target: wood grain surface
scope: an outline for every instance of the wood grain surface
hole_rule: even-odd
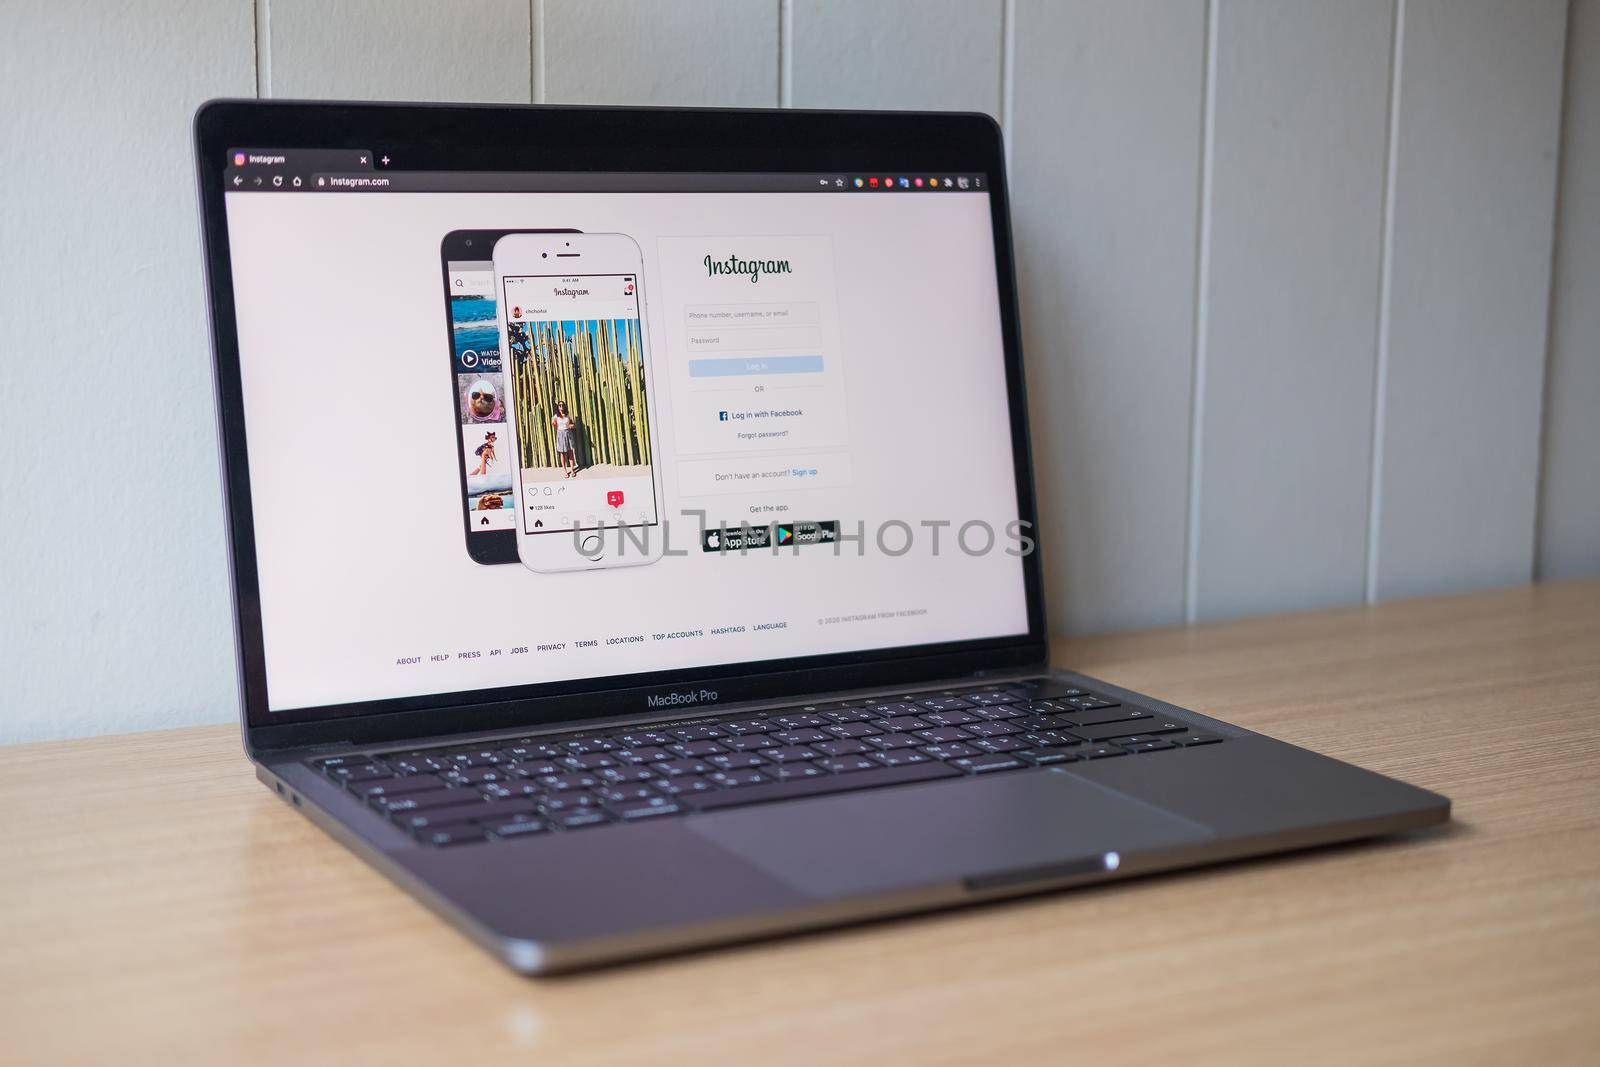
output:
[[[1574,583],[1060,642],[1056,662],[1442,792],[1456,802],[1450,827],[1415,835],[659,960],[566,978],[531,980],[512,975],[257,784],[233,728],[205,728],[0,748],[0,1063],[478,1063],[509,1054],[516,1063],[1073,1062],[1596,1063],[1600,1038],[1600,583]]]

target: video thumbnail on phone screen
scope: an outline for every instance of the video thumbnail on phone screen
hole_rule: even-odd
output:
[[[449,295],[458,419],[462,436],[468,527],[473,533],[513,528],[512,452],[506,407],[508,399],[500,352],[491,263],[483,262],[480,270],[462,269],[470,265],[455,265],[452,272],[457,284]]]

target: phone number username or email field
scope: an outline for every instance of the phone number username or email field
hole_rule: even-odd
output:
[[[769,357],[759,361],[719,358],[692,359],[689,364],[690,376],[698,378],[775,374],[817,373],[823,369],[821,351],[824,341],[820,323],[820,307],[816,301],[776,303],[690,305],[685,309],[687,349],[691,355],[712,355],[761,352],[792,352],[806,355]]]

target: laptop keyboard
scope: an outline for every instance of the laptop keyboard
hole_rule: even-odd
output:
[[[1157,712],[1097,693],[1044,679],[780,708],[755,716],[733,714],[646,726],[603,729],[426,749],[327,757],[306,761],[424,844],[441,847],[521,838],[752,804],[1071,762],[1167,752],[1220,742],[1222,738]]]

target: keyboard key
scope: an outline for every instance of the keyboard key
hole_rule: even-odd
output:
[[[1082,754],[1081,758],[1088,760],[1094,760],[1119,756],[1124,756],[1128,754],[1126,750],[1112,745],[1093,745],[1086,746],[1081,750]]]
[[[997,754],[991,754],[951,761],[951,766],[972,774],[981,774],[1020,768],[1028,766],[1025,762],[1012,756]]]
[[[391,815],[402,812],[431,810],[447,807],[469,805],[479,805],[486,803],[477,791],[465,789],[446,790],[375,798],[370,803],[380,811]]]
[[[880,768],[880,764],[864,756],[858,755],[849,755],[836,758],[830,758],[817,761],[815,765],[832,774],[844,774],[867,770],[874,770]]]
[[[776,763],[782,763],[815,759],[819,756],[818,752],[811,748],[799,745],[794,745],[767,750],[761,754],[764,759]]]
[[[331,775],[337,769],[364,766],[374,762],[374,757],[363,754],[344,755],[319,758],[306,761],[308,765]]]
[[[480,787],[479,792],[487,798],[498,799],[508,799],[518,797],[539,797],[545,795],[546,787],[541,783],[524,779],[516,779],[508,782],[489,783]]]
[[[446,769],[449,765],[445,760],[435,757],[414,755],[391,759],[391,766],[407,775],[429,773]]]
[[[1000,706],[975,708],[973,714],[979,718],[988,721],[1000,721],[1014,719],[1029,714],[1029,709],[1024,705],[1004,705]]]
[[[653,769],[659,774],[670,777],[699,775],[706,773],[712,769],[709,763],[695,759],[676,759],[654,764]]]
[[[339,766],[331,769],[327,773],[334,779],[349,784],[391,778],[395,776],[395,771],[379,762]]]
[[[733,770],[763,766],[769,761],[753,753],[723,753],[708,757],[706,763],[713,765],[723,770]],[[762,754],[770,756],[772,752]],[[783,750],[771,750],[774,752]]]
[[[643,785],[627,785],[629,786],[606,787],[595,790],[595,794],[606,807],[614,809],[616,805],[630,803],[635,801],[662,800],[658,791]]]
[[[938,697],[922,700],[917,702],[921,708],[931,711],[949,711],[974,707],[973,702],[961,697]]]
[[[594,806],[599,802],[593,793],[583,790],[568,790],[547,794],[540,803],[541,809],[547,813],[561,812]]]
[[[1189,731],[1187,725],[1163,719],[1146,716],[1138,720],[1127,720],[1090,726],[1080,725],[1072,727],[1072,732],[1090,741],[1102,741],[1139,734],[1152,735]]]
[[[724,736],[724,731],[718,724],[707,724],[677,729],[669,731],[681,741],[689,742],[714,739]]]
[[[891,717],[879,720],[876,724],[881,732],[905,732],[930,728],[931,724],[916,716],[907,715]]]
[[[1029,714],[1008,720],[1010,724],[1025,730],[1049,730],[1065,725],[1064,721],[1056,718],[1034,714]]]
[[[592,807],[563,812],[552,816],[549,820],[551,824],[569,830],[582,829],[609,823],[609,819],[605,813],[598,808]]]
[[[448,762],[458,767],[473,767],[493,765],[504,762],[498,751],[492,748],[473,747],[468,749],[453,750],[445,754]]]
[[[552,791],[557,791],[577,789],[586,789],[594,786],[597,780],[594,776],[586,773],[570,772],[559,774],[544,776],[538,780]]]
[[[851,739],[869,735],[879,731],[862,721],[853,721],[849,723],[828,727],[826,732],[840,739]]]
[[[1193,747],[1221,742],[1223,737],[1215,734],[1197,730],[1192,730],[1188,732],[1175,735],[1170,735],[1165,739],[1184,747]]]
[[[429,774],[417,775],[359,783],[352,783],[349,787],[351,791],[361,798],[369,800],[378,797],[407,795],[445,789],[447,784],[441,777]]]
[[[484,841],[487,837],[483,828],[472,824],[462,824],[422,831],[418,836],[423,843],[437,847],[446,847]]]
[[[505,819],[515,816],[533,816],[537,809],[533,802],[525,800],[507,800],[416,811],[404,811],[391,813],[392,820],[404,829],[415,831],[466,822]]]
[[[1031,684],[1022,684],[1018,687],[1027,689],[1035,699],[1068,698],[1087,695],[1085,690],[1066,684],[1045,679],[1036,681]]]
[[[542,758],[551,758],[563,755],[565,751],[551,744],[529,742],[505,747],[499,750],[500,755],[507,760],[519,762]]]
[[[786,800],[837,792],[959,777],[959,773],[946,765],[918,755],[922,762],[918,765],[887,768],[843,774],[829,774],[814,778],[783,782],[772,782],[683,798],[684,803],[691,807],[704,810],[754,803]]]
[[[684,776],[651,783],[658,792],[668,796],[679,796],[683,794],[710,791],[716,788],[713,784],[700,777],[694,776]]]
[[[609,755],[620,763],[630,763],[634,764],[651,763],[671,759],[673,755],[660,746],[646,746],[634,748],[623,748],[615,750]]]
[[[526,762],[520,762],[514,765],[515,772],[528,777],[542,777],[547,775],[565,773],[568,769],[564,764],[554,759],[536,758]]]
[[[706,776],[709,780],[726,789],[734,789],[758,786],[769,784],[771,780],[767,778],[758,770],[753,769],[718,771]]]
[[[824,717],[838,724],[845,724],[862,722],[876,717],[874,713],[859,707],[852,707],[820,712]]]
[[[1150,718],[1151,714],[1141,709],[1124,706],[1116,706],[1106,709],[1085,711],[1071,710],[1063,718],[1076,726],[1088,727],[1111,723]]]
[[[935,759],[946,760],[971,757],[982,754],[980,750],[964,743],[954,742],[944,744],[924,746],[922,752]]]
[[[777,724],[767,719],[758,718],[756,719],[740,720],[721,724],[724,731],[730,735],[761,734],[778,728]]]
[[[936,727],[955,727],[974,722],[981,721],[979,716],[970,711],[962,710],[954,710],[945,712],[929,712],[920,716],[925,721]]]
[[[664,797],[657,796],[649,799],[609,805],[608,809],[612,814],[625,821],[632,821],[650,817],[676,814],[684,810],[676,803]]]
[[[878,703],[869,702],[866,706],[867,710],[875,713],[874,717],[885,717],[901,715],[919,715],[924,709],[918,705],[907,701],[890,701]]]
[[[809,761],[800,761],[766,767],[762,772],[771,779],[782,781],[823,776],[828,772]]]
[[[913,735],[902,733],[890,733],[864,738],[865,742],[881,750],[889,750],[916,747],[922,744],[921,740]]]
[[[955,727],[942,727],[917,731],[917,736],[930,743],[938,744],[961,741],[971,738],[973,735],[962,729]]]
[[[741,736],[728,737],[719,742],[726,748],[735,752],[754,751],[776,747],[781,743],[777,740],[764,734],[752,734]]]
[[[966,728],[974,737],[1001,737],[1024,733],[1023,728],[1008,722],[984,722],[971,724]]]
[[[616,739],[626,746],[631,747],[658,746],[667,746],[675,743],[677,739],[669,734],[653,731],[636,731],[619,735]]]
[[[903,748],[893,750],[881,751],[869,754],[871,758],[886,767],[898,767],[906,765],[934,762],[931,757],[913,748]]]
[[[773,736],[784,745],[794,746],[829,740],[831,736],[813,728],[804,728],[775,733]]]
[[[513,819],[489,822],[480,824],[484,830],[499,838],[524,837],[547,831],[547,825],[541,820],[517,820]]]
[[[1036,765],[1045,765],[1072,761],[1079,758],[1079,753],[1076,749],[1053,747],[1025,749],[1014,752],[1013,755]]]
[[[1021,697],[1020,691],[1007,690],[996,692],[970,692],[963,694],[964,698],[976,706],[996,706],[1016,703]]]
[[[839,757],[872,751],[872,747],[856,740],[821,741],[810,746],[826,756]]]
[[[458,785],[474,785],[507,781],[514,777],[512,771],[496,766],[487,766],[483,767],[468,768],[446,772],[448,779]]]
[[[592,771],[617,765],[617,761],[608,755],[602,754],[589,754],[567,756],[558,761],[566,770],[583,771]]]
[[[670,751],[681,757],[692,758],[699,758],[725,752],[724,747],[713,740],[701,740],[675,744],[667,746]]]
[[[1021,741],[1014,737],[992,737],[976,739],[970,743],[975,747],[993,753],[1002,753],[1014,751],[1028,747],[1028,743]]]
[[[1065,702],[1074,707],[1085,710],[1093,710],[1117,706],[1121,702],[1094,695],[1086,695],[1077,697],[1068,698]]]
[[[793,729],[822,727],[830,724],[830,720],[826,719],[819,715],[810,713],[792,713],[772,717],[773,721],[786,728]]]
[[[1044,747],[1068,747],[1082,743],[1083,739],[1069,732],[1062,730],[1047,730],[1026,733],[1019,735],[1021,739],[1033,745]]]
[[[1163,740],[1140,740],[1136,742],[1129,739],[1121,739],[1117,743],[1131,752],[1136,753],[1152,752],[1169,749],[1177,749],[1175,745]]]
[[[596,776],[603,781],[614,784],[628,784],[648,781],[656,777],[656,773],[648,767],[635,766],[605,768],[599,771]]]

